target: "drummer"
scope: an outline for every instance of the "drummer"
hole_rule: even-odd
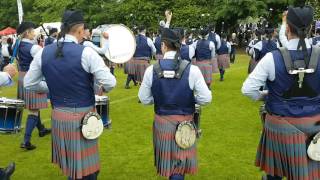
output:
[[[81,133],[81,126],[83,117],[89,112],[93,111],[95,106],[95,99],[93,87],[93,79],[96,79],[103,87],[106,91],[110,91],[116,84],[116,79],[110,72],[109,68],[105,64],[102,58],[91,48],[77,44],[82,40],[84,32],[84,19],[81,11],[65,11],[62,20],[63,24],[62,33],[63,38],[57,43],[46,47],[35,56],[34,60],[31,64],[30,70],[26,75],[24,84],[26,88],[41,91],[46,87],[41,83],[44,77],[51,94],[50,98],[53,105],[52,120],[52,162],[58,165],[62,170],[65,175],[69,176],[69,179],[96,179],[100,169],[100,164],[97,139],[87,140]]]
[[[154,104],[155,108],[155,118],[153,132],[154,141],[155,163],[156,168],[159,175],[167,177],[172,180],[183,180],[185,174],[194,174],[198,171],[196,153],[196,145],[184,150],[177,145],[174,138],[177,125],[181,122],[192,120],[195,109],[195,103],[202,105],[210,103],[212,98],[211,92],[210,92],[198,67],[187,62],[189,61],[173,60],[179,58],[180,42],[180,37],[176,31],[167,28],[162,31],[162,51],[164,55],[164,59],[157,62],[160,71],[173,71],[177,65],[183,62],[188,64],[185,68],[178,68],[182,73],[180,78],[175,78],[163,76],[154,76],[157,72],[153,65],[147,68],[138,96],[142,103],[148,105]]]
[[[45,128],[43,124],[41,124],[40,109],[48,108],[47,101],[47,92],[38,93],[31,90],[27,90],[23,87],[24,77],[30,67],[31,61],[32,63],[34,56],[43,49],[38,45],[34,44],[34,38],[36,37],[34,29],[35,25],[31,22],[22,22],[17,29],[17,34],[21,36],[22,39],[18,48],[18,67],[19,71],[18,90],[18,99],[21,99],[25,101],[25,107],[29,110],[29,114],[27,118],[24,139],[20,147],[28,150],[32,150],[36,148],[31,142],[31,137],[33,129],[37,127],[39,131],[39,136],[42,137],[50,133],[52,130]]]
[[[103,57],[105,56],[106,52],[107,52],[109,47],[108,34],[107,32],[102,32],[102,36],[105,40],[104,46],[101,48],[94,44],[91,40],[91,33],[89,28],[86,23],[84,29],[84,34],[82,42],[80,42],[80,44],[91,48],[97,52],[97,53]],[[95,82],[94,85],[94,90],[96,95],[102,96],[104,91],[103,87]]]
[[[8,65],[4,67],[3,72],[0,72],[0,87],[3,86],[9,86],[13,84],[13,77],[16,75],[17,71],[14,65],[12,64],[8,64]]]
[[[85,27],[84,36],[82,42],[80,42],[80,44],[85,46],[88,47],[92,48],[94,50],[99,54],[103,56],[104,56],[107,51],[109,47],[108,34],[107,32],[102,32],[102,37],[106,40],[103,42],[105,42],[102,48],[99,47],[94,44],[91,40],[91,33],[89,28],[86,24]]]

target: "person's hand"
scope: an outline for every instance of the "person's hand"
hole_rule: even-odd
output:
[[[284,11],[286,12],[283,12],[282,17],[282,22],[285,23],[286,23],[287,17],[287,15],[288,11]]]
[[[105,39],[109,39],[109,34],[107,32],[103,32],[102,34]]]
[[[3,71],[8,73],[12,79],[15,75],[16,75],[17,71],[15,67],[16,66],[12,64],[8,64],[8,65],[4,67]]]
[[[168,10],[167,11],[166,9],[165,14],[167,21],[171,21],[172,17],[172,11]]]

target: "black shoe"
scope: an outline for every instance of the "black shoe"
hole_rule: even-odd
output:
[[[36,146],[31,144],[30,142],[26,143],[22,143],[20,147],[27,150],[32,150],[36,148]]]
[[[136,82],[135,81],[134,86],[138,86],[138,83]]]
[[[44,128],[44,130],[43,128],[40,132],[39,130],[39,137],[43,137],[51,133],[51,129]]]
[[[3,180],[9,180],[11,175],[12,175],[15,170],[15,163],[11,163],[4,169],[3,170],[3,175],[4,176],[0,177],[2,179],[3,177]]]
[[[127,85],[126,84],[125,89],[129,89],[131,88]]]

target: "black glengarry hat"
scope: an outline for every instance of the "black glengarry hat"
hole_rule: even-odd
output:
[[[34,23],[30,22],[25,21],[27,22],[22,22],[17,28],[17,34],[19,35],[26,31],[27,30],[33,28],[37,27],[36,26]]]
[[[306,6],[302,7],[291,7],[288,9],[287,20],[288,24],[289,24],[294,28],[297,30],[305,31],[309,28],[313,21],[314,11],[314,9],[310,6]]]
[[[166,28],[164,28],[161,33],[161,37],[162,41],[165,40],[172,43],[177,44],[175,43],[180,44],[180,42],[181,36],[179,31],[177,30]]]
[[[51,34],[58,32],[58,29],[56,28],[51,28],[49,31],[49,35],[53,35]]]
[[[70,27],[77,24],[82,24],[84,23],[84,19],[83,14],[81,11],[77,10],[76,11],[72,10],[66,10],[63,15],[62,22],[65,26],[69,26]]]

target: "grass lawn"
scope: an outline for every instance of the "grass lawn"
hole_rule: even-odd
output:
[[[201,126],[203,134],[198,144],[199,173],[194,176],[187,176],[187,179],[218,180],[230,179],[253,180],[261,178],[261,173],[254,165],[257,145],[259,141],[261,129],[261,124],[258,113],[259,103],[253,102],[241,94],[240,90],[243,82],[247,75],[248,56],[241,54],[237,56],[236,63],[231,68],[227,70],[224,82],[218,82],[219,76],[214,74],[213,93],[213,103],[202,108],[201,121]],[[117,87],[108,95],[111,99],[110,116],[112,120],[112,129],[104,131],[99,141],[100,147],[101,165],[102,167],[99,175],[99,179],[108,179],[112,180],[121,179],[164,179],[156,175],[156,170],[153,165],[152,129],[153,117],[153,106],[144,106],[138,103],[137,93],[139,88],[132,85],[132,89],[128,90],[124,89],[124,85],[126,77],[121,69],[116,70],[117,83]],[[0,167],[3,167],[12,161],[16,162],[16,170],[12,178],[14,180],[47,180],[45,179],[66,180],[59,168],[51,163],[51,136],[39,138],[37,129],[33,134],[32,143],[36,145],[37,149],[33,151],[24,151],[19,147],[23,138],[24,130],[16,134],[0,134]],[[0,97],[7,97],[12,98],[16,97],[16,86],[14,87],[2,87],[0,90]],[[41,111],[41,116],[46,127],[50,127],[50,109]],[[27,111],[25,109],[23,119],[22,126],[25,126]]]

